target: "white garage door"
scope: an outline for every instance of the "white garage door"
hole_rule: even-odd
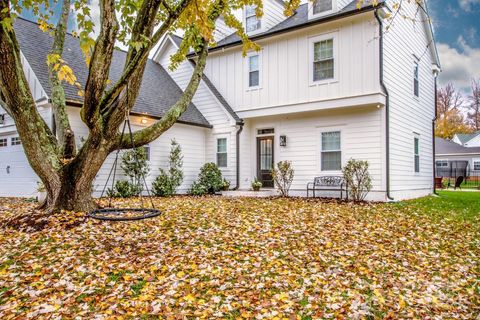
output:
[[[29,164],[24,153],[23,148],[19,140],[18,135],[13,134],[9,135],[0,135],[0,197],[35,197],[37,193],[36,191],[38,178]]]

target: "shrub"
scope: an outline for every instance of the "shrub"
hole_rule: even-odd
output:
[[[152,184],[152,193],[157,196],[169,196],[175,194],[178,187],[182,184],[183,180],[183,173],[182,169],[183,163],[183,157],[181,151],[181,146],[173,139],[171,142],[171,148],[169,158],[169,166],[168,171],[160,168],[160,174],[155,180]]]
[[[281,196],[287,197],[294,177],[294,171],[290,161],[281,161],[277,163],[277,167],[272,170],[272,177],[274,181],[275,186],[277,187],[280,192]]]
[[[212,194],[221,190],[224,185],[224,181],[223,181],[221,172],[215,163],[206,163],[200,170],[198,177],[198,181],[193,184],[189,192],[191,194],[196,195],[200,195],[199,191],[203,191],[202,195],[207,193]]]
[[[124,198],[128,197],[137,196],[143,191],[143,178],[148,175],[150,168],[147,159],[147,155],[143,146],[138,148],[132,149],[125,152],[122,157],[121,167],[125,175],[130,180],[126,181],[116,181],[113,191],[111,188],[107,189],[107,195],[111,197],[120,197]]]
[[[368,171],[369,165],[367,161],[356,160],[351,158],[346,165],[342,170],[345,181],[348,188],[349,194],[354,201],[363,201],[368,193],[370,192],[372,186],[371,181],[371,177]]]
[[[257,179],[257,178],[256,176],[251,184],[251,188],[255,191],[259,191],[263,184],[262,183],[262,182]]]
[[[116,181],[113,191],[110,187],[107,191],[107,195],[110,197],[122,198],[126,198],[130,197],[137,196],[141,193],[142,189],[142,187],[143,186],[132,183],[130,181],[118,180],[120,181]]]

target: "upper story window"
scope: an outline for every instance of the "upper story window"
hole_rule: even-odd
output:
[[[12,137],[11,140],[11,144],[12,146],[16,145],[20,145],[22,144],[21,141],[20,137]]]
[[[316,82],[335,78],[335,58],[334,37],[324,39],[320,38],[316,40],[314,39],[312,43],[312,53],[313,57],[312,66],[312,82]]]
[[[227,139],[225,138],[218,138],[217,141],[217,166],[220,167],[227,167]]]
[[[420,141],[418,136],[414,137],[414,169],[415,173],[419,173],[420,171],[420,158],[419,147]]]
[[[261,27],[261,20],[257,18],[256,13],[256,5],[247,5],[245,11],[245,21],[246,31],[247,33],[252,32],[253,32],[260,29]]]
[[[414,82],[414,95],[417,97],[419,97],[419,65],[417,61],[415,61],[414,64],[413,72]]]
[[[341,131],[332,131],[328,132],[321,132],[321,171],[340,171],[342,166],[341,161]]]
[[[8,142],[9,141],[5,138],[1,138],[3,139],[0,139],[0,147],[6,147]]]
[[[317,0],[313,2],[313,15],[315,15],[329,12],[333,10],[333,0]]]
[[[253,55],[248,56],[248,88],[257,87],[260,85],[260,56],[257,54]]]

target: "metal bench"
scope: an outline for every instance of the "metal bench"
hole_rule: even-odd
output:
[[[340,198],[343,199],[343,192],[345,192],[346,200],[348,200],[348,189],[345,182],[343,177],[339,176],[321,176],[319,177],[315,177],[313,182],[309,182],[307,185],[307,198],[311,190],[313,193],[313,197],[317,196],[316,195],[316,191],[340,191]]]

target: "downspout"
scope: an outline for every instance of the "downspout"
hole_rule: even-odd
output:
[[[436,188],[435,177],[436,179],[436,164],[435,145],[436,147],[435,138],[435,127],[438,114],[437,113],[437,81],[438,73],[435,73],[434,84],[434,89],[435,99],[434,97],[435,109],[434,117],[432,120],[432,143],[433,153],[432,157],[433,161],[433,194],[438,195]]]
[[[234,189],[234,190],[238,190],[240,186],[240,135],[243,130],[244,123],[242,121],[237,124],[239,124],[239,128],[236,133],[236,185]]]
[[[374,14],[379,24],[379,67],[380,75],[379,73],[380,83],[381,87],[385,95],[385,117],[386,143],[385,147],[386,153],[386,192],[387,200],[394,201],[390,194],[390,134],[389,111],[389,93],[387,88],[384,82],[384,44],[383,23],[381,19],[378,14],[378,10],[375,10]]]

